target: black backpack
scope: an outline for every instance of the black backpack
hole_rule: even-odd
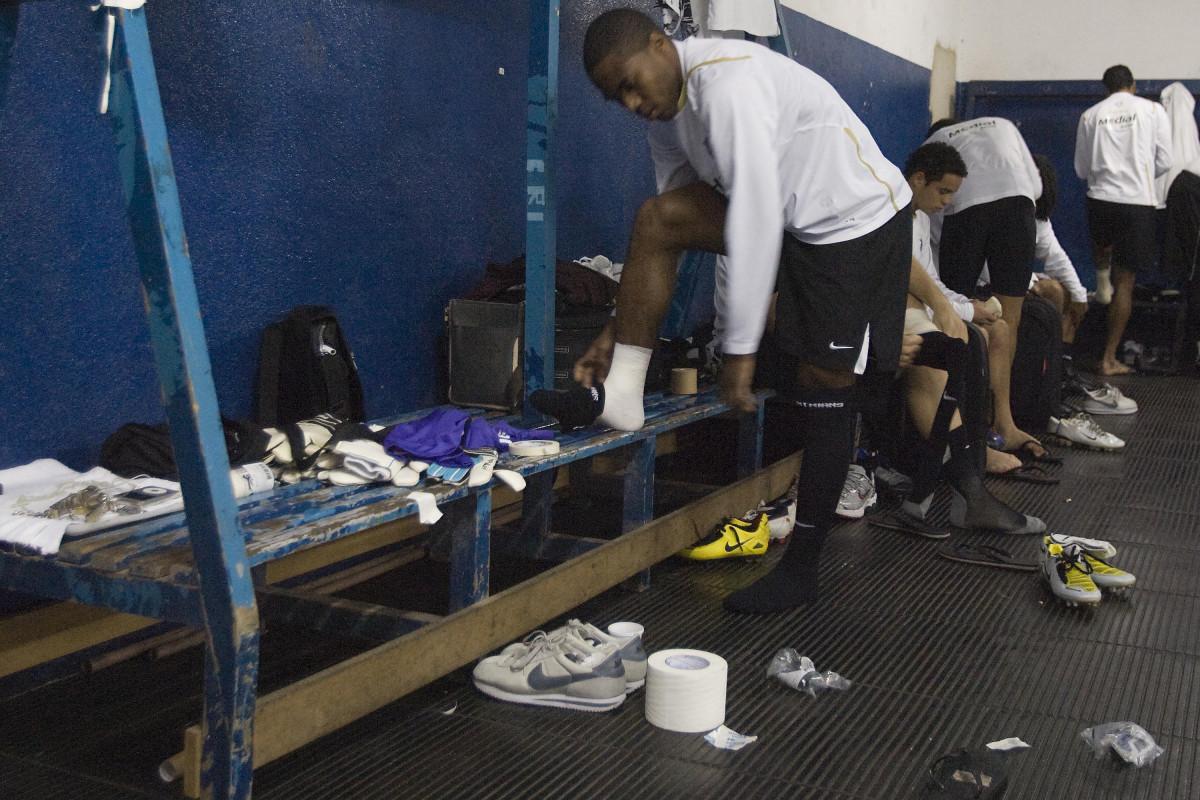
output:
[[[1061,397],[1061,363],[1062,355],[1061,316],[1049,301],[1036,297],[1027,297],[1024,302],[1010,378],[1010,404],[1014,421],[1023,430],[1037,436],[1046,430],[1049,418],[1058,408]]]
[[[291,310],[282,321],[267,326],[262,334],[256,396],[255,421],[263,427],[276,427],[329,413],[351,422],[365,422],[362,387],[352,353],[336,317],[330,308],[322,306],[300,306]]]

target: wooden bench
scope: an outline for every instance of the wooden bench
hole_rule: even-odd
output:
[[[433,493],[445,517],[433,527],[449,540],[451,614],[489,597],[490,575],[492,484],[477,489],[439,484],[403,489],[389,485],[325,486],[316,481],[307,481],[243,499],[236,516],[244,537],[246,562],[253,571],[260,609],[270,608],[273,616],[335,612],[341,629],[369,623],[388,640],[441,620],[438,616],[340,602],[320,594],[282,590],[264,585],[261,567],[272,561],[417,514],[413,491]],[[46,598],[76,601],[199,628],[207,624],[185,516],[181,513],[65,541],[56,557],[38,557],[7,552],[0,553],[0,586]],[[520,534],[512,544],[522,555],[565,562],[610,543],[606,540],[567,536],[550,531],[549,518],[555,470],[604,454],[619,463],[623,500],[622,533],[642,527],[653,519],[655,457],[660,435],[724,413],[729,409],[711,392],[697,395],[647,398],[646,425],[636,433],[590,428],[559,437],[561,451],[550,456],[526,457],[502,456],[499,466],[516,471],[527,479]],[[738,465],[741,476],[751,473],[761,461],[761,427],[763,394],[759,398],[759,412],[739,419]],[[180,758],[190,795],[198,797],[202,740],[198,728],[191,733],[193,759]],[[538,614],[516,615],[506,622],[520,633],[552,617],[550,603],[537,603]],[[628,578],[654,563],[642,557],[619,568]],[[475,658],[496,645],[484,638],[466,648]],[[443,674],[461,665],[459,658],[439,661],[432,672]],[[295,748],[256,755],[255,766]]]

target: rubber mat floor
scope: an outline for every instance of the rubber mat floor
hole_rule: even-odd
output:
[[[1119,455],[1054,447],[1065,459],[1059,487],[989,481],[994,493],[1025,511],[1043,517],[1054,531],[1108,539],[1119,548],[1113,563],[1138,576],[1137,587],[1124,599],[1107,598],[1095,609],[1066,608],[1054,599],[1038,574],[965,565],[936,557],[937,543],[870,527],[860,521],[840,525],[831,537],[822,566],[823,597],[811,607],[778,617],[746,618],[724,613],[720,599],[765,572],[774,559],[689,563],[674,558],[653,569],[652,587],[640,594],[617,588],[575,610],[573,615],[598,624],[633,619],[645,625],[648,650],[683,646],[721,654],[729,663],[726,726],[759,739],[738,752],[715,749],[699,735],[669,733],[646,723],[642,691],[611,712],[596,714],[504,704],[474,691],[466,668],[255,773],[254,795],[265,800],[366,800],[370,798],[918,798],[932,761],[948,752],[1016,735],[1032,747],[1005,758],[1011,782],[1006,797],[1039,800],[1200,797],[1200,465],[1200,383],[1190,378],[1134,377],[1119,382],[1142,406],[1137,416],[1100,418],[1101,425],[1130,442]],[[157,763],[178,748],[180,730],[200,716],[200,655],[193,652],[164,661],[127,663],[95,675],[76,677],[0,703],[0,799],[34,800],[180,797],[179,788],[156,783]],[[361,644],[335,643],[295,631],[266,631],[261,684],[264,691],[346,656]],[[1140,770],[1093,757],[1079,735],[1087,726],[1119,719],[1140,723],[1167,752],[1154,765]],[[777,649],[789,646],[853,681],[850,691],[812,698],[765,676],[766,666]],[[1036,541],[961,534],[965,540],[1002,544],[1020,556],[1036,559]]]

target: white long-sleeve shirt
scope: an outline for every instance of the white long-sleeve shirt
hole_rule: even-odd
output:
[[[727,256],[718,260],[715,297],[717,331],[725,354],[749,354],[757,351],[774,285],[784,230],[809,244],[846,242],[876,230],[908,205],[912,194],[901,172],[885,158],[868,130],[827,81],[795,62],[760,45],[745,41],[694,38],[675,43],[686,80],[682,108],[669,124],[651,124],[649,136],[660,194],[701,179],[728,198],[725,232]]]
[[[950,289],[940,280],[940,274],[935,260],[931,243],[930,217],[924,211],[916,210],[913,215],[913,257],[931,278],[942,293],[948,299],[956,313],[964,320],[970,322],[974,317],[974,307],[969,298]],[[932,309],[927,308],[932,316]]]
[[[1165,208],[1167,195],[1171,184],[1178,173],[1185,170],[1198,174],[1200,169],[1200,136],[1194,114],[1195,98],[1182,82],[1173,82],[1163,89],[1160,98],[1170,124],[1170,132],[1172,165],[1167,171],[1156,178],[1156,190],[1159,208]]]
[[[943,213],[950,215],[974,206],[1008,197],[1024,196],[1035,202],[1042,193],[1042,185],[1040,174],[1024,139],[1016,125],[1006,119],[995,117],[983,117],[942,128],[929,137],[927,142],[941,142],[953,146],[961,155],[967,167],[968,174]]]
[[[1157,206],[1158,198],[1154,178],[1168,171],[1172,164],[1169,120],[1162,106],[1126,91],[1119,91],[1112,94],[1083,113],[1078,124],[1074,164],[1077,176],[1088,183],[1087,197],[1103,201],[1134,205]]]

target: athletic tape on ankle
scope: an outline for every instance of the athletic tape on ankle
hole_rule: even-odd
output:
[[[553,455],[560,452],[560,446],[558,442],[553,440],[527,440],[512,442],[509,446],[509,452],[516,456],[523,457]]]

